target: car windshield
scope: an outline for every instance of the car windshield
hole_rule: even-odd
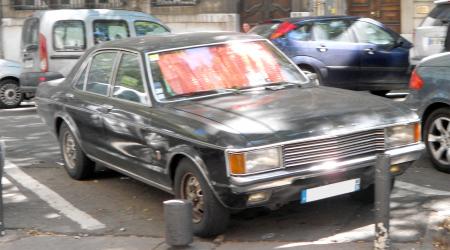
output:
[[[266,41],[233,41],[233,42],[190,48],[173,50],[159,53],[152,53],[148,54],[153,83],[153,92],[159,101],[164,101],[191,98],[200,96],[221,94],[258,87],[284,85],[288,83],[301,84],[309,81],[289,60]]]

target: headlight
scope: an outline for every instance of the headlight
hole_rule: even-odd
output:
[[[279,168],[281,164],[281,157],[280,148],[268,148],[270,149],[257,150],[245,152],[233,153],[228,153],[228,161],[231,174],[247,174],[260,172],[269,170]]]
[[[421,137],[421,132],[420,125],[419,123],[415,123],[413,124],[405,125],[390,127],[385,129],[386,145],[387,148],[391,148],[419,142]]]

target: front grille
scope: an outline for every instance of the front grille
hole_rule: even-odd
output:
[[[378,153],[383,152],[385,148],[384,133],[384,129],[377,129],[328,138],[301,142],[289,144],[283,146],[283,155],[284,165],[286,168],[291,167],[307,166],[311,164],[316,164],[321,162],[334,161],[338,160],[340,161],[352,159],[359,157],[375,155]]]

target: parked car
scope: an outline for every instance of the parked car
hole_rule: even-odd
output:
[[[450,72],[450,53],[443,53],[425,58],[419,63],[412,74],[410,85],[410,93],[406,100],[406,102],[412,109],[416,111],[422,119],[423,133],[423,138],[432,161],[437,169],[445,172],[450,173]]]
[[[373,177],[376,154],[387,153],[392,157],[392,175],[399,175],[418,157],[425,147],[420,140],[419,117],[405,106],[370,94],[316,86],[281,52],[260,36],[226,32],[198,32],[109,42],[88,50],[65,80],[57,80],[40,84],[37,93],[38,112],[59,139],[66,170],[71,177],[78,179],[88,178],[94,171],[94,161],[192,202],[195,234],[202,236],[211,236],[224,232],[231,211],[260,206],[277,208],[291,201],[304,203],[352,192],[373,197]],[[128,95],[120,96],[124,88],[131,89],[146,97],[129,99]]]
[[[418,27],[414,30],[414,34],[413,39],[414,47],[411,51],[410,58],[411,65],[416,65],[424,58],[428,56],[444,52],[444,44],[446,35],[450,20],[450,2],[447,0],[441,0],[439,1],[435,1],[436,6],[433,9]]]
[[[20,79],[22,91],[30,96],[34,95],[37,85],[41,82],[63,77],[67,75],[80,57],[88,48],[100,43],[129,37],[153,35],[157,35],[170,32],[170,29],[157,19],[148,14],[134,11],[98,9],[84,9],[80,10],[52,10],[38,11],[24,21],[21,46],[24,69]]]
[[[23,95],[19,88],[19,77],[22,69],[20,63],[12,61],[0,59],[0,108],[13,108],[18,107],[23,99]]]
[[[303,71],[317,74],[321,84],[329,86],[354,90],[369,90],[379,94],[384,94],[391,90],[407,89],[409,80],[409,51],[412,46],[408,41],[384,25],[372,19],[347,16],[328,16],[323,17],[311,17],[275,19],[254,27],[250,32],[258,34],[270,39],[273,43],[291,58]]]

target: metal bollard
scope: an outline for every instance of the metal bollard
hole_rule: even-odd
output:
[[[5,145],[4,141],[0,140],[0,236],[4,236],[5,234],[4,227],[4,223],[3,204],[3,191],[2,180],[5,163]]]
[[[374,250],[386,250],[391,249],[390,235],[389,232],[390,208],[390,204],[391,182],[392,177],[389,171],[391,160],[389,155],[385,154],[379,154],[377,158],[375,169],[375,233]]]
[[[193,242],[193,234],[192,211],[192,202],[185,200],[169,200],[164,202],[164,214],[166,229],[165,231],[166,243],[171,246],[186,246]]]

